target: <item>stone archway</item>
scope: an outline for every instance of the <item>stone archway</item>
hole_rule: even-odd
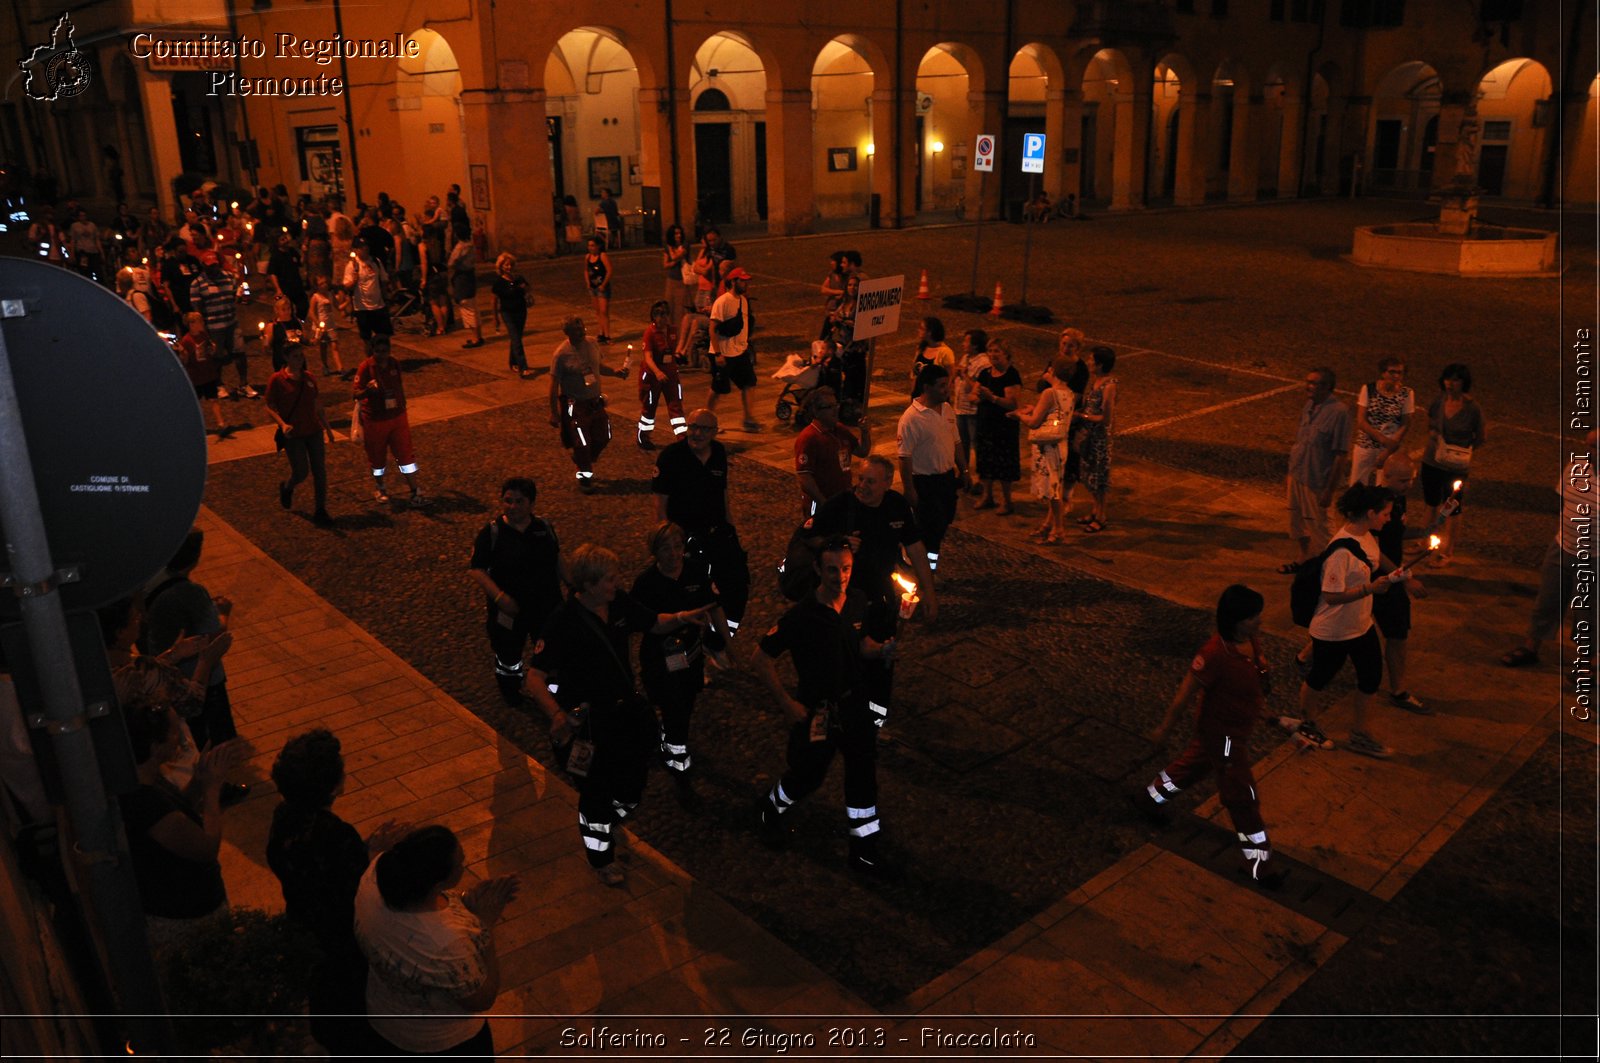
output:
[[[1211,137],[1207,184],[1207,198],[1247,201],[1255,198],[1258,186],[1257,136],[1263,97],[1254,88],[1249,72],[1240,60],[1228,59],[1219,64],[1212,78],[1209,130]]]
[[[815,216],[820,220],[851,218],[870,219],[876,162],[873,123],[873,98],[878,74],[870,57],[870,47],[850,34],[834,38],[820,50],[813,65],[811,80],[812,112],[812,145]]]
[[[1395,66],[1382,78],[1373,93],[1366,140],[1364,187],[1373,191],[1398,192],[1426,192],[1434,181],[1435,155],[1443,86],[1435,69],[1422,61],[1411,61]]]
[[[443,198],[451,183],[463,186],[463,200],[470,209],[472,202],[468,178],[465,117],[462,108],[462,77],[453,48],[444,37],[432,29],[416,29],[409,37],[420,46],[416,59],[404,58],[396,62],[395,87],[397,142],[407,145],[404,168],[382,178],[384,188],[398,201],[419,206],[430,194]],[[385,186],[398,180],[398,187],[391,189]]]
[[[724,30],[707,37],[697,49],[687,77],[691,108],[692,177],[685,175],[685,183],[692,181],[697,218],[703,223],[747,224],[766,220],[769,214],[766,103],[769,83],[766,64],[746,37]],[[700,109],[694,105],[710,90],[720,94],[727,104]]]
[[[1106,48],[1074,57],[1076,76],[1069,70],[1067,80],[1070,85],[1075,79],[1080,86],[1083,110],[1081,121],[1081,179],[1084,197],[1116,210],[1143,207],[1145,200],[1151,114],[1150,86],[1153,82],[1153,66],[1143,66],[1144,78],[1140,78],[1130,57],[1119,48]]]
[[[1008,109],[1003,144],[1014,145],[1018,129],[1042,132],[1046,138],[1046,155],[1040,185],[1053,202],[1060,202],[1068,195],[1080,199],[1078,155],[1082,108],[1081,94],[1067,88],[1064,68],[1055,50],[1036,40],[1024,45],[1012,56],[1009,73]],[[1011,188],[1021,193],[1020,176],[1013,161],[1006,165],[1002,188]]]
[[[991,131],[982,127],[986,121],[1000,122],[1001,115],[986,113],[982,64],[974,51],[962,44],[946,42],[931,47],[922,57],[917,69],[914,119],[902,159],[911,194],[911,214],[969,211],[967,197],[976,195],[976,184],[969,193],[966,180],[971,168],[955,166],[952,158],[954,145],[970,145],[979,133]]]
[[[641,76],[630,49],[612,29],[588,26],[565,33],[557,42],[546,59],[544,104],[551,184],[555,197],[576,201],[581,223],[586,226],[596,210],[602,188],[608,189],[622,211],[641,209],[642,155],[639,95]]]
[[[1477,183],[1486,194],[1521,200],[1533,200],[1540,194],[1545,162],[1555,127],[1551,103],[1552,79],[1541,63],[1527,58],[1513,58],[1497,65],[1479,80],[1477,101],[1478,133]]]

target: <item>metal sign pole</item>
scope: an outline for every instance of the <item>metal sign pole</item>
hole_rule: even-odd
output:
[[[90,915],[105,950],[113,991],[125,1015],[141,1016],[142,1047],[166,1052],[172,1045],[171,1029],[146,938],[144,917],[129,855],[120,845],[120,811],[107,795],[91,734],[58,586],[61,578],[52,561],[4,330],[0,327],[0,520],[11,570],[4,580],[18,600],[31,658],[44,704],[24,706],[30,725],[47,733],[61,769],[65,799],[74,835],[74,850],[91,893]],[[0,318],[19,318],[27,312],[22,300],[0,299]],[[13,668],[27,667],[27,662],[13,662]]]
[[[1031,251],[1031,237],[1034,225],[1032,214],[1032,207],[1037,195],[1038,175],[1036,174],[1030,178],[1030,186],[1028,203],[1024,208],[1025,220],[1025,241],[1022,274],[1020,305],[1027,305],[1029,262]]]
[[[987,171],[980,171],[979,203],[977,228],[974,240],[974,246],[969,294],[975,297],[980,257],[981,237],[985,219],[984,214],[985,193],[987,177]]]

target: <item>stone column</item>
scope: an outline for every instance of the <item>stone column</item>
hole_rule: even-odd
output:
[[[1001,182],[998,172],[990,174],[988,180],[980,182],[980,175],[972,169],[970,150],[964,176],[963,215],[966,220],[992,219],[998,217],[1001,207]],[[990,132],[998,138],[1002,137],[1004,94],[997,92],[969,92],[969,144],[975,141],[979,133]],[[1047,159],[1044,180],[1047,184],[1056,179],[1055,174],[1058,168],[1048,159],[1058,156],[1059,150],[1051,153],[1049,145],[1060,143],[1049,139],[1047,134]],[[980,184],[984,186],[982,203],[977,202]]]
[[[1148,149],[1153,101],[1149,77],[1135,82],[1142,87],[1132,92],[1118,92],[1113,96],[1115,115],[1115,154],[1111,210],[1143,209],[1145,203],[1146,176],[1148,165]]]
[[[1175,165],[1174,202],[1176,206],[1199,206],[1205,202],[1205,166],[1201,125],[1210,107],[1211,99],[1210,95],[1183,88],[1180,93],[1177,119],[1178,123],[1177,146]]]
[[[1456,175],[1463,124],[1471,94],[1459,91],[1449,91],[1442,94],[1438,123],[1438,132],[1431,174],[1428,179],[1428,188],[1436,190],[1450,184]],[[1476,183],[1476,139],[1471,144],[1473,168],[1468,177],[1469,183]],[[1419,122],[1411,135],[1420,138],[1423,124]]]
[[[1304,140],[1305,105],[1303,96],[1296,94],[1286,94],[1282,100],[1281,118],[1283,125],[1281,135],[1278,161],[1277,196],[1281,198],[1298,197],[1300,193],[1299,184],[1301,169],[1301,156],[1306,147]]]
[[[1362,161],[1363,173],[1370,167],[1369,151],[1371,96],[1339,98],[1330,95],[1328,102],[1328,132],[1321,178],[1323,194],[1334,195],[1339,193],[1343,165],[1346,156],[1353,156]],[[1363,190],[1367,184],[1363,176]]]
[[[872,191],[880,197],[880,225],[885,228],[900,228],[915,217],[916,146],[914,124],[916,99],[914,75],[908,82],[913,87],[902,92],[898,98],[888,89],[873,91],[873,141],[875,152],[872,163]],[[896,173],[894,144],[898,140],[902,145],[900,171]]]
[[[662,233],[676,221],[688,228],[692,219],[692,203],[689,213],[684,214],[676,199],[679,189],[674,187],[671,162],[671,134],[670,109],[673,105],[672,93],[665,89],[642,89],[638,89],[638,114],[640,134],[640,160],[643,186],[657,187],[660,192],[661,215],[660,224]],[[687,96],[685,89],[678,96]]]
[[[812,140],[812,94],[809,86],[802,89],[792,88],[768,89],[766,96],[767,203],[769,232],[775,235],[795,235],[814,231],[816,207]]]
[[[143,64],[136,64],[135,69],[144,115],[157,202],[164,218],[170,220],[176,217],[177,203],[172,184],[173,179],[183,171],[170,85],[165,77],[150,73]]]
[[[556,253],[553,201],[554,186],[550,172],[544,89],[466,90],[461,94],[468,163],[488,165],[491,209],[486,218],[493,246],[523,257]],[[464,192],[470,203],[470,190]]]
[[[1234,102],[1234,117],[1228,177],[1228,200],[1235,202],[1246,202],[1255,200],[1259,184],[1259,168],[1258,149],[1260,125],[1263,119],[1264,99],[1259,93],[1253,92],[1247,94],[1236,92]]]
[[[1082,162],[1082,129],[1083,103],[1081,90],[1059,90],[1047,90],[1046,119],[1046,131],[1052,142],[1060,145],[1058,152],[1060,175],[1057,187],[1052,192],[1053,198],[1060,199],[1069,194],[1076,196],[1081,203],[1084,194],[1081,188]]]

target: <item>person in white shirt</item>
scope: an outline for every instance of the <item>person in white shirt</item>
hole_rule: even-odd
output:
[[[903,493],[911,505],[921,528],[931,570],[937,573],[943,537],[956,516],[960,484],[966,478],[966,458],[956,445],[955,413],[949,401],[951,378],[947,367],[928,362],[919,373],[912,401],[900,418],[897,428],[898,455]]]
[[[728,288],[711,305],[711,387],[705,406],[714,412],[718,398],[737,387],[740,393],[744,417],[743,429],[747,432],[759,432],[762,426],[753,414],[752,393],[756,385],[752,354],[749,348],[750,315],[747,291],[750,274],[736,266],[724,273],[723,279]]]
[[[1363,483],[1350,486],[1338,500],[1337,509],[1347,522],[1333,537],[1321,568],[1321,594],[1309,626],[1313,644],[1310,670],[1299,691],[1300,716],[1309,721],[1315,695],[1326,689],[1348,658],[1355,663],[1357,682],[1351,730],[1345,749],[1384,760],[1393,752],[1373,735],[1368,720],[1370,705],[1382,682],[1384,661],[1372,613],[1372,596],[1410,578],[1409,569],[1396,567],[1381,555],[1374,532],[1388,522],[1393,499],[1388,490]]]
[[[493,1058],[493,1042],[485,1016],[500,990],[500,972],[492,935],[493,927],[517,893],[518,881],[514,875],[485,880],[464,891],[455,892],[464,874],[465,856],[453,831],[435,824],[412,832],[376,859],[361,879],[355,901],[355,935],[369,964],[367,1004],[371,1028],[401,1054],[456,1054]]]

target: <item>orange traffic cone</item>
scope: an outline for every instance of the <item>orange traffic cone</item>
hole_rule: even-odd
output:
[[[927,269],[922,270],[916,298],[920,300],[926,300],[930,299],[930,294]]]
[[[1002,316],[1002,300],[1003,300],[1001,284],[997,282],[992,306],[989,312],[989,316],[998,317]]]

